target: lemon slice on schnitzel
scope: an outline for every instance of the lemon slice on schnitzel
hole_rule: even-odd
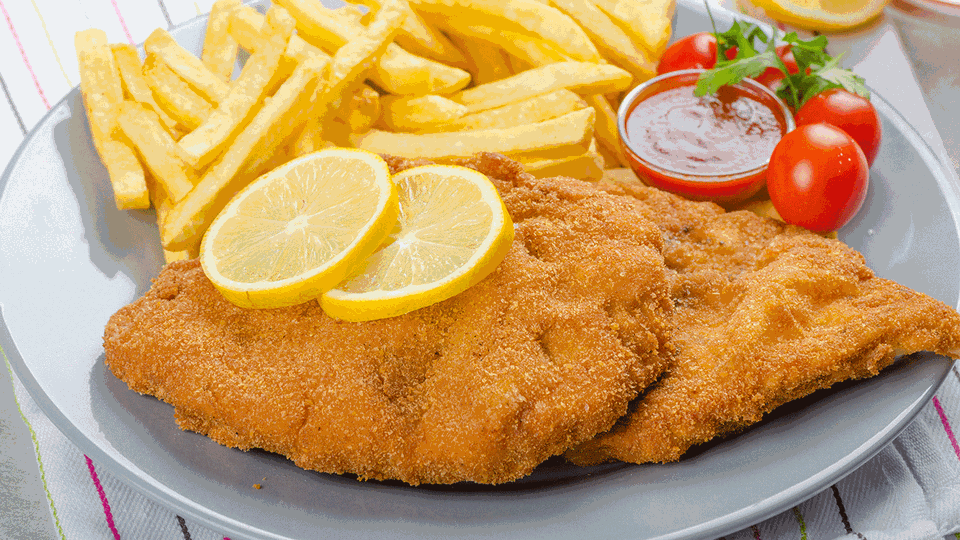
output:
[[[408,169],[392,177],[399,190],[400,217],[388,240],[343,283],[321,296],[321,306],[330,316],[349,321],[364,321],[400,315],[452,297],[483,279],[497,267],[510,249],[514,234],[512,221],[494,186],[485,175],[465,167],[442,165],[430,165]]]
[[[385,161],[375,154],[358,149],[330,148],[298,158],[260,177],[235,196],[217,217],[204,236],[200,257],[202,268],[215,287],[230,301],[242,307],[267,308],[287,306],[313,299],[342,281],[354,267],[377,249],[397,223],[398,194]]]
[[[889,0],[739,0],[749,10],[748,4],[752,3],[763,10],[767,16],[778,21],[801,28],[818,31],[840,31],[850,29],[864,24],[879,16]]]

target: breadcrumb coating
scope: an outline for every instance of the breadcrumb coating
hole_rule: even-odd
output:
[[[636,184],[593,184],[565,178],[537,179],[524,173],[520,164],[495,154],[483,154],[463,164],[486,174],[496,186],[514,222],[517,234],[509,254],[493,274],[457,297],[399,317],[361,323],[338,322],[323,313],[316,302],[275,310],[243,310],[222,299],[195,261],[173,263],[162,270],[148,294],[113,315],[104,334],[107,366],[133,389],[173,404],[178,425],[240,449],[261,448],[285,455],[303,468],[411,483],[508,482],[528,474],[541,462],[557,453],[582,466],[615,460],[638,463],[675,461],[696,445],[754,424],[779,405],[845,380],[872,376],[904,354],[926,350],[953,357],[960,355],[960,315],[943,303],[873,274],[860,254],[843,243],[746,212],[727,212],[713,203],[695,202]],[[384,156],[393,173],[430,162]]]
[[[841,242],[747,212],[725,212],[714,204],[693,202],[650,188],[631,185],[606,185],[608,192],[636,197],[639,211],[657,223],[664,235],[664,255],[675,308],[671,319],[677,354],[674,364],[659,383],[634,404],[634,409],[609,432],[565,455],[578,464],[592,464],[612,459],[637,463],[676,461],[693,446],[749,426],[780,405],[842,381],[873,376],[904,354],[927,350],[956,358],[960,352],[960,315],[943,303],[873,274],[860,254]]]
[[[517,235],[508,256],[492,275],[459,296],[403,316],[361,323],[341,322],[326,316],[315,301],[283,309],[253,310],[233,306],[214,289],[196,261],[173,263],[164,268],[147,294],[111,317],[105,331],[106,365],[135,391],[151,394],[173,405],[178,425],[240,449],[261,448],[287,456],[300,467],[333,473],[354,473],[363,478],[401,480],[408,483],[507,482],[529,474],[537,464],[610,428],[626,412],[629,402],[663,373],[670,357],[669,323],[672,307],[662,254],[662,236],[652,222],[638,213],[632,197],[606,193],[592,185],[569,179],[538,180],[504,157],[490,153],[465,163],[494,180],[514,221]],[[420,162],[387,158],[394,172]]]

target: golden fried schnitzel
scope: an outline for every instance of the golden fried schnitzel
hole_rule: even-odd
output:
[[[115,375],[138,392],[149,393],[173,405],[178,424],[233,447],[265,449],[285,455],[301,467],[334,473],[354,472],[364,478],[397,479],[410,483],[506,482],[528,474],[539,463],[610,428],[636,396],[664,372],[668,358],[671,303],[663,262],[661,231],[639,213],[631,197],[606,193],[589,184],[569,179],[539,180],[523,173],[519,165],[496,155],[485,155],[468,164],[495,179],[517,229],[512,249],[497,270],[476,286],[451,299],[400,317],[362,323],[334,321],[314,302],[279,310],[240,309],[224,299],[205,277],[197,261],[175,263],[164,268],[148,294],[112,316],[105,330],[106,363]],[[417,163],[389,159],[393,171]]]
[[[515,241],[505,261],[483,282],[447,301],[396,318],[349,324],[326,317],[315,302],[276,310],[243,310],[222,299],[194,261],[166,266],[147,295],[112,316],[104,336],[107,366],[133,389],[173,403],[178,424],[231,446],[264,449],[286,455],[301,467],[334,473],[353,472],[364,478],[397,479],[410,483],[506,482],[528,474],[538,463],[559,452],[580,465],[616,459],[639,463],[677,460],[693,446],[756,422],[779,405],[844,380],[872,376],[903,354],[926,349],[955,357],[960,351],[960,315],[940,302],[872,274],[859,254],[842,243],[745,212],[732,212],[637,185],[594,185],[566,178],[537,180],[500,155],[483,155],[467,164],[491,177],[516,225]],[[421,162],[387,158],[393,173]]]
[[[659,383],[634,404],[635,408],[609,432],[566,454],[575,463],[590,464],[614,458],[635,463],[676,461],[692,446],[756,422],[779,405],[841,381],[872,376],[904,354],[926,350],[953,357],[960,355],[960,316],[945,304],[885,279],[877,278],[865,265],[861,255],[840,242],[746,212],[726,212],[712,203],[696,203],[640,185],[606,186],[610,192],[635,196],[640,212],[656,222],[664,234],[664,256],[675,306],[671,331],[676,345],[675,363]]]

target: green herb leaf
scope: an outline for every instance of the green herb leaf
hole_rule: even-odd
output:
[[[772,37],[765,34],[758,25],[735,20],[730,29],[722,33],[715,33],[718,45],[718,60],[714,69],[707,71],[700,76],[695,92],[697,96],[715,93],[721,86],[735,84],[748,77],[756,77],[769,67],[774,67],[786,75],[777,94],[790,106],[796,109],[818,93],[831,88],[841,88],[869,99],[869,93],[863,79],[849,70],[840,67],[839,58],[832,58],[826,53],[827,38],[823,35],[804,41],[794,31],[787,34],[778,42],[790,45],[799,70],[797,74],[788,74],[786,66],[775,53],[777,40],[775,29]],[[733,47],[737,47],[737,56],[732,60],[727,59],[726,54]]]
[[[863,78],[857,75],[850,70],[839,67],[840,57],[826,61],[822,68],[813,72],[812,74],[846,90],[847,91],[869,99],[870,93],[866,86]]]
[[[727,51],[732,48],[736,47],[738,49],[736,58],[739,59],[754,56],[759,53],[754,46],[757,40],[765,44],[768,38],[759,26],[751,23],[744,23],[741,25],[740,21],[735,21],[730,29],[723,33],[717,34],[718,52],[718,62],[730,62],[727,58]]]
[[[722,66],[717,67],[704,73],[700,76],[694,94],[698,96],[713,94],[722,86],[736,84],[745,78],[757,76],[770,67],[778,67],[779,62],[774,51],[767,51],[755,55],[724,62]]]
[[[782,99],[795,110],[801,106],[811,97],[823,91],[838,86],[827,80],[820,77],[800,74],[797,74],[793,74],[789,77],[797,90],[797,94],[795,97],[784,84],[778,91],[778,96]]]

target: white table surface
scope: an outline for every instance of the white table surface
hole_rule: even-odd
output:
[[[952,144],[960,139],[960,87],[946,83],[926,68],[917,73],[904,48],[890,17],[886,15],[874,24],[851,34],[830,36],[830,52],[834,55],[844,52],[844,64],[866,78],[870,86],[898,109],[919,132],[936,154],[956,168],[960,162],[960,145]],[[32,539],[57,538],[42,485],[31,437],[21,418],[12,395],[10,376],[7,370],[3,369],[0,393],[0,538],[17,538]],[[942,50],[942,65],[960,65],[960,49]],[[930,113],[937,110],[937,119]],[[733,4],[727,0],[722,5]],[[950,141],[948,148],[943,141]]]

